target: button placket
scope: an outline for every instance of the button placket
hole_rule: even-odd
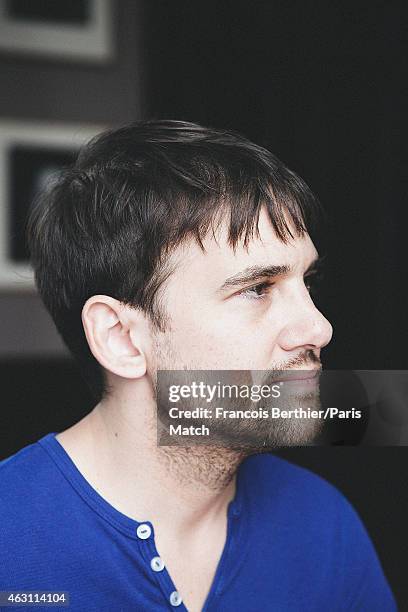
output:
[[[241,504],[237,499],[229,505],[227,516],[227,533],[225,545],[209,592],[202,608],[202,612],[209,612],[216,607],[214,599],[221,596],[228,582],[233,578],[243,561],[250,538],[244,537],[245,547],[242,546],[238,556],[237,551],[237,544],[240,538],[245,534],[246,536],[247,522],[244,518],[247,519],[247,515],[242,516],[241,508]],[[234,553],[239,560],[234,563],[234,570],[226,572],[228,561]]]
[[[140,550],[144,561],[148,564],[160,587],[165,598],[172,608],[176,607],[182,610],[186,610],[180,594],[177,590],[166,568],[162,559],[157,551],[154,539],[154,527],[150,524],[146,522],[139,524],[136,531],[138,537]]]

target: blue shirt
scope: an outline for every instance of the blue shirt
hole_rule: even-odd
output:
[[[370,539],[358,516],[350,504],[332,485],[310,472],[270,454],[259,454],[247,458],[238,469],[236,495],[228,508],[228,525],[226,542],[203,610],[213,612],[278,612],[395,611],[396,606]],[[96,492],[82,475],[52,432],[0,463],[0,543],[1,547],[0,591],[69,591],[71,611],[96,612],[187,610],[177,597],[177,588],[160,559],[155,545],[154,526],[147,518],[141,524],[118,511]]]

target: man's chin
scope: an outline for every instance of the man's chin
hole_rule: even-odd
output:
[[[295,428],[286,428],[279,431],[275,431],[270,435],[264,438],[262,443],[257,440],[250,443],[247,441],[242,441],[242,443],[226,443],[226,446],[232,447],[236,450],[252,454],[262,452],[269,452],[282,447],[305,446],[312,445],[319,437],[323,430],[323,424],[318,426],[316,425],[312,428],[306,426],[303,429],[301,425]]]

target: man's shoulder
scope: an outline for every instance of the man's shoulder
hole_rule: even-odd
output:
[[[337,589],[339,601],[344,602],[344,609],[396,611],[396,607],[370,536],[360,516],[349,500],[335,486],[311,471],[273,454],[266,453],[249,457],[245,463],[244,472],[247,495],[246,502],[251,513],[255,519],[252,523],[260,536],[258,540],[262,555],[267,556],[271,550],[278,550],[283,564],[289,566],[312,583],[316,578],[323,583],[329,581],[332,589]]]
[[[355,513],[349,501],[336,487],[321,476],[304,467],[295,464],[288,460],[271,453],[261,453],[250,457],[246,460],[244,469],[247,485],[251,491],[252,498],[257,500],[257,506],[268,510],[272,509],[276,510],[285,509],[286,514],[292,511],[297,515],[297,511],[301,508],[303,512],[311,514],[316,519],[323,513],[327,514],[330,510],[333,517],[346,513]]]
[[[38,503],[47,493],[45,485],[55,477],[55,466],[41,444],[37,441],[22,448],[10,456],[0,461],[0,486],[1,492],[0,515],[2,520],[18,515],[26,509]]]
[[[244,464],[244,469],[249,476],[250,481],[264,490],[265,485],[269,484],[274,485],[274,489],[297,492],[301,492],[306,489],[310,491],[311,489],[324,495],[337,497],[339,493],[335,486],[330,483],[321,476],[310,470],[272,453],[267,452],[253,455],[247,458]]]
[[[287,539],[291,538],[296,542],[305,541],[309,542],[310,550],[318,548],[322,550],[333,541],[337,541],[337,552],[341,549],[345,551],[351,542],[358,550],[363,549],[366,556],[371,555],[371,543],[364,525],[357,511],[345,495],[332,484],[308,469],[272,454],[264,453],[249,458],[246,469],[246,490],[250,493],[247,497],[248,508],[257,519],[262,528],[265,538],[277,536],[270,525],[279,525],[281,532],[286,534]]]
[[[35,471],[35,467],[44,461],[44,451],[38,441],[36,441],[25,446],[9,456],[0,461],[0,479],[3,481],[10,479],[14,479],[17,474],[20,478],[26,476],[31,472]]]

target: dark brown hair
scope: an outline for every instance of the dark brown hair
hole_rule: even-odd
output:
[[[97,402],[107,394],[107,388],[103,370],[90,351],[82,326],[81,312],[86,299],[95,294],[110,295],[125,304],[141,308],[160,329],[165,325],[164,309],[158,298],[158,290],[172,272],[166,266],[166,255],[186,238],[194,237],[201,246],[203,237],[222,221],[227,222],[229,242],[234,249],[241,238],[246,246],[257,228],[260,207],[265,206],[279,239],[283,241],[310,230],[319,210],[318,203],[305,182],[268,151],[233,132],[208,128],[181,121],[146,121],[100,134],[84,147],[73,167],[66,169],[33,206],[27,225],[27,239],[38,290],[64,341],[81,366],[81,370]],[[290,228],[285,219],[285,212],[291,221]]]

